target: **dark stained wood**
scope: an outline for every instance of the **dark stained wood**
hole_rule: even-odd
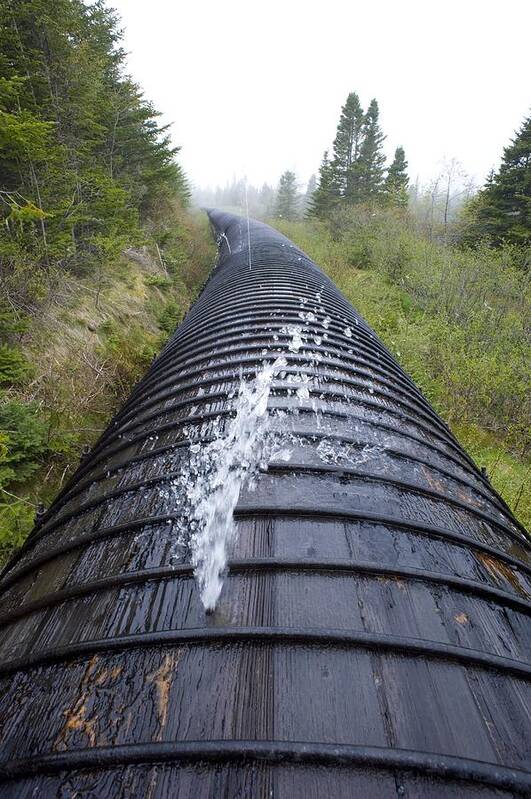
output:
[[[528,536],[400,366],[327,277],[287,239],[261,223],[251,222],[252,266],[249,270],[246,220],[224,213],[209,213],[219,244],[219,261],[196,304],[0,580],[0,795],[9,799],[67,796],[115,798],[282,797],[306,799],[365,797],[506,799],[529,792],[529,620],[531,576]],[[281,352],[287,357],[286,373],[275,380],[269,402],[272,427],[292,436],[290,463],[272,462],[252,490],[243,490],[235,514],[239,534],[230,551],[231,564],[215,614],[204,614],[186,548],[176,544],[178,514],[169,487],[188,462],[190,441],[206,442],[232,415],[234,388]],[[299,353],[290,352],[286,324],[310,327]],[[310,399],[300,402],[289,378],[311,374]],[[328,328],[300,317],[309,311],[330,318]],[[332,443],[338,456],[327,462],[322,446]]]

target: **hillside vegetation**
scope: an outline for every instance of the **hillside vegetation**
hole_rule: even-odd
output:
[[[49,502],[77,464],[83,447],[93,442],[184,313],[208,273],[213,257],[204,219],[200,223],[187,213],[188,187],[165,129],[157,122],[157,114],[123,70],[124,60],[116,18],[101,2],[86,4],[78,0],[8,0],[0,6],[0,558],[4,558],[30,531],[38,504]]]

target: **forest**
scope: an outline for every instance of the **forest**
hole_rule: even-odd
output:
[[[279,180],[253,188],[242,178],[225,187],[193,190],[166,127],[127,71],[118,18],[103,2],[84,3],[80,0],[5,0],[0,7],[0,553],[3,560],[27,537],[35,518],[51,501],[186,312],[207,276],[216,256],[205,217],[194,206],[213,205],[262,218],[285,233],[323,267],[406,368],[522,522],[530,522],[529,291],[531,228],[531,117],[514,123],[516,133],[501,155],[501,163],[479,190],[466,182],[456,161],[444,163],[439,177],[427,188],[410,183],[406,151],[397,141],[392,161],[387,165],[376,99],[364,109],[357,94],[351,91],[339,113],[336,136],[304,191],[292,169],[284,170]]]

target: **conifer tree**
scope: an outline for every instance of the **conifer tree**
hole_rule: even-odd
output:
[[[342,109],[333,146],[332,173],[332,185],[334,193],[338,196],[350,199],[353,192],[352,179],[352,168],[359,156],[364,117],[363,111],[358,96],[355,92],[350,92]]]
[[[317,185],[308,203],[306,215],[310,217],[313,216],[322,219],[327,217],[337,201],[337,197],[334,192],[333,183],[333,168],[328,156],[328,151],[325,151],[319,170],[319,175]]]
[[[317,179],[315,174],[312,174],[308,180],[306,189],[305,196],[311,197],[315,191],[317,187]]]
[[[408,205],[408,190],[409,178],[407,172],[407,168],[408,164],[405,157],[404,148],[400,146],[396,148],[393,161],[388,170],[384,185],[384,193],[387,204],[404,207]]]
[[[258,200],[259,212],[261,216],[269,217],[273,212],[275,197],[275,189],[266,183],[264,183],[259,191]]]
[[[377,101],[373,98],[363,119],[362,139],[359,149],[359,156],[353,165],[352,172],[352,201],[357,202],[373,202],[378,200],[382,193],[384,173],[385,157],[383,150],[383,143],[385,139],[379,124],[379,111]]]
[[[289,220],[295,220],[298,214],[298,202],[296,176],[294,172],[287,170],[281,175],[277,193],[275,213],[277,217]]]
[[[531,115],[523,123],[513,140],[504,150],[501,166],[497,173],[491,173],[484,188],[469,204],[467,215],[472,219],[468,236],[472,240],[485,237],[497,246],[505,241],[517,244],[528,245],[531,241]]]
[[[8,272],[21,263],[36,266],[57,263],[62,268],[83,271],[112,258],[141,234],[138,224],[171,209],[174,202],[187,202],[187,184],[164,127],[159,125],[153,108],[145,101],[136,85],[122,73],[125,55],[119,44],[120,37],[116,15],[101,2],[77,0],[6,0],[0,4],[0,173],[0,267]]]
[[[307,184],[305,193],[303,199],[303,213],[306,217],[312,204],[312,199],[317,187],[317,179],[315,174],[312,174],[309,179]]]

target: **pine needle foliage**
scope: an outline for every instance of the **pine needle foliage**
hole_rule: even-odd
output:
[[[531,245],[531,115],[525,120],[510,143],[504,150],[501,164],[499,170],[491,173],[483,189],[470,202],[465,212],[465,231],[464,238],[467,243],[476,243],[481,238],[498,247],[506,243],[527,246]]]
[[[401,163],[392,164],[386,177],[385,160],[383,149],[385,138],[379,123],[379,108],[376,99],[372,99],[365,113],[362,107],[358,95],[351,91],[342,107],[333,146],[332,158],[326,152],[320,167],[318,183],[308,204],[306,215],[328,220],[339,207],[349,207],[360,204],[381,204],[390,200],[390,193],[395,194],[393,202],[400,205],[407,201],[407,165],[403,148],[399,148],[395,156],[400,153]]]
[[[159,124],[158,115],[124,71],[125,54],[120,45],[120,31],[115,13],[100,0],[88,4],[78,0],[6,0],[0,7],[0,238],[1,278],[9,285],[16,274],[55,267],[81,274],[104,260],[115,258],[123,248],[142,237],[142,227],[163,203],[187,202],[188,190],[184,175],[175,157],[178,150],[170,145],[167,128]],[[37,299],[22,280],[19,293]]]

